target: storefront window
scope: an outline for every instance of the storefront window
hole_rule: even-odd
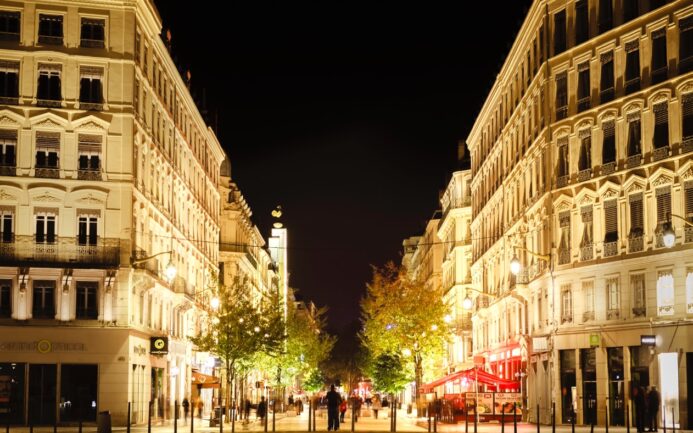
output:
[[[576,373],[575,350],[560,350],[561,392],[562,423],[570,423],[575,411],[574,403],[576,400]]]
[[[98,370],[97,365],[89,365],[81,364],[77,365],[63,364],[61,367],[60,406],[60,420],[63,422],[75,422],[80,420],[87,421],[96,421]]]
[[[54,364],[30,364],[29,369],[29,380],[28,395],[29,403],[28,408],[29,422],[35,425],[51,425],[55,423],[56,407],[56,392],[57,366]]]
[[[611,425],[625,425],[624,406],[624,399],[625,395],[624,388],[624,376],[623,347],[611,347],[607,349],[609,384],[608,394],[610,409],[611,420]]]
[[[582,376],[583,384],[582,388],[583,392],[583,424],[589,425],[597,423],[597,392],[596,369],[596,353],[594,348],[580,349],[580,364],[582,372]]]
[[[24,400],[25,378],[25,364],[11,363],[0,363],[0,425],[19,424],[24,422]]]

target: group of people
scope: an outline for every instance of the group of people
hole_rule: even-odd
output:
[[[632,394],[635,412],[635,420],[636,428],[638,433],[647,432],[657,432],[657,418],[661,402],[660,395],[655,386],[650,387],[649,391],[646,392],[644,387],[640,386],[634,386]]]
[[[184,419],[187,423],[188,415],[192,409],[191,417],[194,416],[195,409],[197,408],[197,412],[198,418],[202,418],[202,413],[204,408],[204,404],[203,400],[199,398],[191,405],[191,404],[187,397],[185,397],[182,402],[182,406],[184,414]]]

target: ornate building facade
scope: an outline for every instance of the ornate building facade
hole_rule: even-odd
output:
[[[587,0],[538,1],[534,1],[467,140],[472,156],[473,286],[486,294],[477,296],[474,317],[474,350],[498,376],[522,379],[528,420],[550,422],[551,405],[555,403],[557,422],[568,422],[573,415],[581,423],[624,425],[633,387],[659,387],[668,425],[691,426],[693,343],[693,232],[687,223],[693,222],[693,38],[693,6],[687,1]],[[671,224],[676,234],[673,248],[665,247],[663,234]],[[522,265],[517,277],[512,273],[510,264],[516,256]]]
[[[115,424],[124,424],[130,401],[133,422],[144,422],[151,400],[154,418],[168,417],[175,401],[190,395],[193,368],[202,368],[187,336],[197,334],[198,316],[204,313],[209,296],[210,275],[217,271],[220,197],[217,188],[224,154],[212,130],[207,126],[189,92],[187,79],[181,77],[169,53],[169,43],[161,39],[161,21],[151,0],[101,2],[78,1],[0,2],[0,137],[0,211],[3,217],[0,249],[0,379],[8,393],[1,401],[0,422],[46,424],[96,421],[97,411],[110,410]],[[166,263],[178,272],[171,280]]]

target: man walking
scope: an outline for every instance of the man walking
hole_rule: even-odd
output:
[[[331,384],[330,391],[326,394],[328,417],[328,431],[335,431],[339,430],[339,407],[341,403],[342,399],[338,392],[335,391],[335,386]]]
[[[260,420],[261,422],[265,420],[264,419],[266,415],[267,407],[266,403],[265,398],[266,397],[262,396],[256,410],[256,418]]]
[[[635,385],[633,389],[633,399],[634,403],[635,415],[636,429],[637,433],[644,433],[646,401],[643,387]]]
[[[652,386],[649,391],[647,395],[648,418],[647,426],[650,431],[657,432],[657,419],[659,407],[661,402],[659,393],[656,388],[656,386]]]

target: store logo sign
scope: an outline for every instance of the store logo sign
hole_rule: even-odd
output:
[[[150,354],[155,355],[163,355],[168,354],[168,337],[150,337]]]
[[[589,339],[590,343],[590,347],[599,347],[601,342],[600,334],[590,334],[590,338]]]
[[[655,346],[656,344],[656,336],[654,335],[641,335],[641,345],[648,346]]]

